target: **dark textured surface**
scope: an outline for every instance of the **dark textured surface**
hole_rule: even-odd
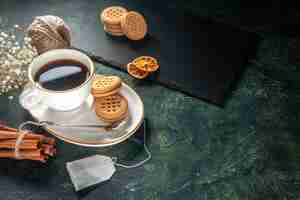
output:
[[[299,162],[300,156],[299,118],[300,94],[299,79],[300,75],[299,62],[299,37],[277,32],[257,31],[263,38],[259,46],[258,53],[252,64],[248,65],[246,70],[235,90],[228,100],[226,106],[222,109],[158,85],[135,81],[124,73],[102,66],[97,64],[99,73],[115,74],[119,75],[143,97],[150,133],[148,142],[154,158],[142,167],[133,170],[119,169],[111,181],[101,184],[87,194],[80,196],[74,192],[65,168],[65,162],[77,159],[97,153],[118,156],[122,159],[135,162],[146,156],[135,143],[127,142],[110,148],[100,149],[90,149],[59,142],[59,155],[45,166],[21,161],[0,160],[0,200],[42,200],[47,199],[60,200],[82,199],[86,200],[99,199],[128,200],[139,199],[152,200],[156,199],[171,200],[215,200],[219,199],[238,200],[295,200],[300,198],[300,166]],[[9,101],[6,96],[0,96],[0,120],[6,121],[15,127],[22,121],[29,119],[28,114],[18,106],[17,97]],[[221,9],[204,2],[200,10],[206,10],[208,14],[213,15],[216,10],[224,10],[223,14],[230,24],[230,6],[217,4]],[[74,30],[80,35],[80,30],[85,25],[76,23],[81,20],[74,15],[66,18]],[[58,1],[53,1],[53,6],[48,8],[50,13],[62,14],[63,10]],[[253,30],[262,30],[258,25],[246,26]],[[67,2],[70,8],[78,6]],[[10,94],[17,96],[19,91]],[[234,5],[238,2],[231,1],[236,11]]]

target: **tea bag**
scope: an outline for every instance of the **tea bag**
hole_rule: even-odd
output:
[[[115,172],[116,171],[113,160],[109,157],[100,155],[96,155],[89,157],[71,162],[66,163],[67,170],[69,174],[76,191],[78,191],[88,187],[105,181],[110,179]]]
[[[136,138],[138,142],[142,144],[147,156],[144,160],[142,160],[135,164],[130,165],[119,163],[117,157],[111,157],[100,155],[96,155],[82,159],[67,163],[66,166],[76,191],[78,191],[101,182],[108,180],[112,177],[116,170],[115,166],[130,169],[142,166],[144,164],[150,160],[152,156],[146,144],[146,122],[145,120],[140,129],[136,134]]]

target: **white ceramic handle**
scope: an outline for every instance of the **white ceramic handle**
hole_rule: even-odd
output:
[[[27,84],[24,89],[20,96],[19,97],[19,102],[22,106],[24,108],[28,110],[32,109],[41,103],[42,103],[43,97],[42,93],[31,84]]]

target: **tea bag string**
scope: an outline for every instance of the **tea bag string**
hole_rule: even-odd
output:
[[[27,130],[24,130],[24,127],[29,124],[33,124],[34,123],[35,125],[35,122],[27,121],[28,122],[23,122],[23,123],[19,125],[18,130],[19,134],[16,140],[15,147],[15,149],[14,154],[16,159],[22,159],[22,156],[20,154],[20,145],[21,145],[24,138],[27,133]]]
[[[16,140],[15,147],[15,152],[14,152],[16,160],[17,159],[22,159],[22,155],[21,157],[19,150],[20,152],[20,145],[21,145],[23,140],[25,136],[28,132],[25,128],[25,126],[29,125],[42,126],[43,126],[43,123],[40,123],[31,121],[28,121],[21,123],[18,128],[19,135]]]
[[[135,164],[131,165],[121,164],[123,163],[118,162],[118,158],[116,157],[112,157],[112,159],[115,165],[121,167],[129,169],[139,167],[143,165],[147,162],[152,158],[152,155],[150,151],[147,146],[146,141],[146,123],[144,123],[143,136],[143,145],[144,149],[147,154],[147,157],[143,160]],[[19,147],[24,137],[27,133],[27,131],[23,128],[27,125],[44,126],[48,125],[47,124],[46,122],[39,122],[28,121],[21,123],[18,129],[20,133],[16,141],[15,148],[15,155],[16,159],[21,159],[21,157],[19,153]]]
[[[22,143],[24,136],[28,133],[23,131],[22,131],[17,138],[15,145],[15,149],[14,154],[16,159],[22,159],[22,158],[19,151],[20,150],[20,146]]]
[[[118,158],[116,157],[112,157],[112,159],[115,165],[121,167],[128,169],[135,168],[139,167],[143,165],[147,162],[152,158],[152,155],[146,144],[146,123],[144,123],[144,127],[143,132],[144,133],[143,144],[144,149],[147,154],[147,158],[146,158],[143,160],[135,164],[131,165],[126,165],[118,162]]]

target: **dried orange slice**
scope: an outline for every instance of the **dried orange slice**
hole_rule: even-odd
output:
[[[149,72],[138,69],[135,65],[136,64],[130,63],[128,63],[127,66],[127,70],[130,75],[138,79],[143,79],[147,77],[149,73]]]
[[[136,58],[132,63],[139,69],[143,71],[152,72],[156,71],[159,67],[159,65],[156,59],[152,57],[148,56],[143,56]]]

